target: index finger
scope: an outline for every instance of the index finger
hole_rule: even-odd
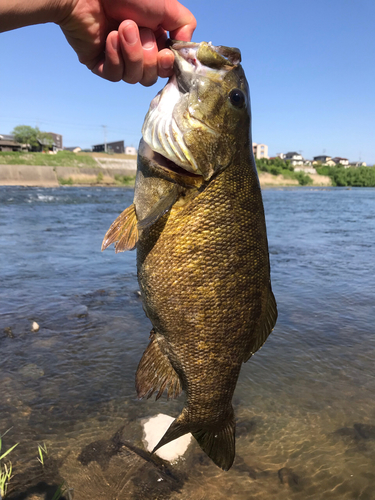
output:
[[[164,19],[161,25],[165,30],[170,32],[170,37],[173,39],[185,41],[191,41],[192,36],[197,24],[196,20],[192,13],[185,7],[176,0],[172,0],[166,10]]]

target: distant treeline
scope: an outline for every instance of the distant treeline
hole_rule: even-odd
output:
[[[333,186],[342,186],[365,187],[375,187],[375,167],[353,167],[345,168],[341,165],[332,167],[326,166],[317,167],[316,169],[319,174],[329,176],[331,179]]]
[[[257,159],[256,163],[258,171],[267,172],[273,175],[282,175],[286,179],[296,179],[300,185],[307,185],[313,183],[311,177],[302,172],[295,172],[293,167],[288,160],[285,161],[280,158],[276,158],[274,159]]]

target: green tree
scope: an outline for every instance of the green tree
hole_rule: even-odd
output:
[[[34,128],[30,126],[24,125],[19,125],[14,128],[12,132],[14,136],[16,141],[22,144],[28,144],[32,147],[38,147],[39,143],[38,142],[38,135],[40,131],[37,126]]]
[[[42,147],[44,151],[47,151],[52,147],[53,143],[53,139],[51,135],[50,134],[46,132],[42,132],[38,130],[37,139],[39,139],[42,143]]]

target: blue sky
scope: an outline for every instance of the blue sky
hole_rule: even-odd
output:
[[[372,165],[375,161],[375,0],[239,0],[235,2],[216,0],[185,0],[184,4],[194,13],[198,24],[192,41],[211,41],[217,45],[237,46],[241,49],[244,68],[250,85],[253,117],[253,141],[267,143],[271,157],[279,152],[300,151],[306,159],[321,154],[345,157],[352,161],[360,159]],[[162,79],[152,88],[105,81],[95,76],[79,63],[76,55],[57,26],[50,24],[24,28],[0,34],[1,65],[0,72],[0,133],[10,133],[14,126],[21,124],[37,126],[42,130],[63,134],[64,146],[79,146],[86,148],[104,141],[104,124],[107,128],[107,141],[124,140],[126,145],[137,146],[141,135],[141,127],[151,99],[165,83]]]

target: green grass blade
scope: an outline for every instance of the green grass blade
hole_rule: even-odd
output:
[[[2,455],[0,456],[0,460],[1,460],[11,452],[19,443],[17,443],[9,449]]]

